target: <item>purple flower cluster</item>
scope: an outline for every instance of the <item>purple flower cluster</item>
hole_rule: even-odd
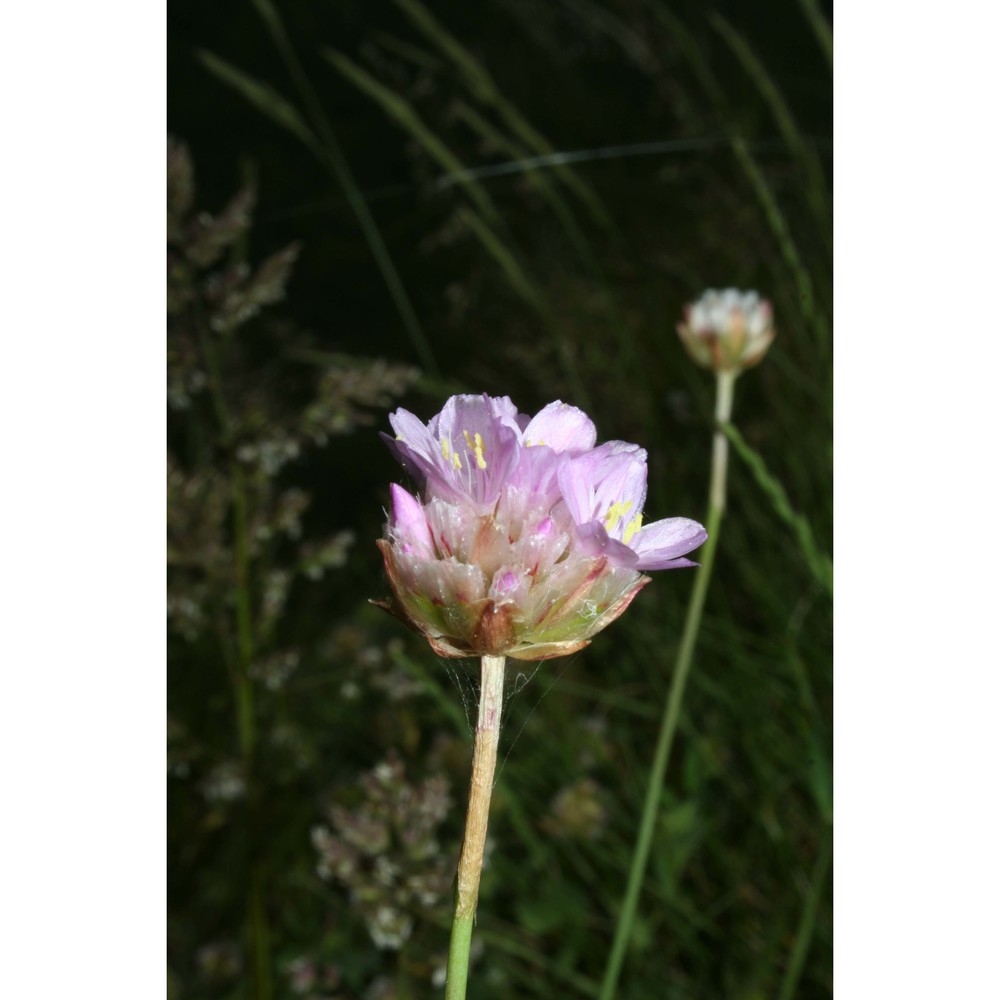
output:
[[[398,460],[419,486],[418,497],[393,484],[391,514],[380,546],[396,601],[387,607],[426,636],[435,651],[444,656],[504,655],[523,660],[539,660],[575,652],[620,615],[649,579],[641,571],[694,565],[683,557],[704,542],[707,533],[698,522],[678,516],[643,525],[647,475],[646,452],[636,445],[614,440],[597,446],[595,424],[580,409],[556,400],[533,417],[519,413],[508,397],[453,396],[427,425],[402,408],[389,416],[395,439],[383,435]]]

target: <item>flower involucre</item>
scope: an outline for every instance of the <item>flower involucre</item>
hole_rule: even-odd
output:
[[[681,516],[643,525],[647,474],[645,450],[616,440],[596,446],[596,430],[590,418],[577,408],[556,400],[533,417],[519,413],[508,397],[454,395],[427,425],[402,408],[388,418],[396,436],[381,435],[419,488],[417,497],[395,484],[391,487],[392,508],[383,538],[378,541],[395,600],[381,604],[424,635],[439,655],[450,657],[501,655],[523,660],[540,660],[573,653],[619,616],[649,579],[642,571],[695,565],[683,557],[705,541],[707,533],[699,523]]]
[[[755,365],[765,354],[775,335],[771,303],[752,291],[743,292],[731,288],[721,291],[709,289],[695,302],[685,307],[685,322],[678,325],[678,332],[687,351],[697,363],[716,372],[729,371],[739,372]]]

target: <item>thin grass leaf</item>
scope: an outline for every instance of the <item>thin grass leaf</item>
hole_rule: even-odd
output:
[[[556,215],[582,261],[594,275],[603,278],[600,267],[586,237],[578,224],[570,206],[562,196],[558,188],[551,184],[543,171],[533,170],[525,172],[526,178]],[[475,133],[513,161],[523,161],[530,155],[526,149],[494,126],[476,110],[464,101],[459,101],[454,108],[455,117],[470,127]]]
[[[826,59],[831,68],[833,68],[833,45],[831,29],[816,0],[799,0],[799,4],[806,18],[812,27]]]
[[[497,112],[512,131],[531,149],[539,153],[551,154],[556,151],[547,141],[502,94],[489,73],[461,43],[417,0],[394,0],[418,29],[444,53],[458,69],[461,78],[474,97]],[[587,207],[593,218],[605,228],[614,228],[611,217],[593,190],[571,168],[559,163],[553,168],[561,180]]]
[[[417,67],[433,73],[439,73],[445,69],[445,64],[435,56],[423,49],[386,32],[376,31],[372,36],[374,41],[388,51]]]
[[[627,378],[635,355],[631,331],[623,315],[613,290],[585,234],[578,224],[571,207],[556,186],[551,184],[542,170],[525,170],[525,176],[555,213],[601,297],[618,341],[618,371]],[[467,103],[460,101],[453,110],[457,118],[465,123],[482,138],[516,161],[525,162],[527,151],[513,139],[504,134]]]
[[[702,89],[711,102],[718,108],[724,107],[726,103],[725,96],[710,69],[708,62],[703,55],[699,46],[687,28],[664,2],[653,2],[652,9],[655,16],[660,20],[671,36],[672,40],[688,63]]]
[[[468,176],[465,167],[440,138],[431,131],[410,104],[400,95],[382,84],[346,56],[331,49],[324,49],[322,55],[340,73],[371,99],[394,121],[416,140],[432,159],[447,172],[457,174],[460,179],[459,183],[480,211],[493,223],[500,223],[500,216],[484,187]]]
[[[818,227],[822,233],[827,247],[831,246],[832,234],[830,230],[830,209],[828,188],[821,164],[815,150],[803,137],[784,97],[772,78],[744,37],[719,13],[713,12],[709,18],[711,24],[726,42],[756,86],[771,110],[780,132],[792,152],[800,161],[808,179],[808,196]]]
[[[608,38],[635,64],[645,72],[652,72],[656,64],[655,58],[649,43],[627,18],[619,17],[597,0],[559,0],[560,4],[591,31],[596,29]]]
[[[530,154],[526,149],[491,123],[474,108],[465,101],[459,100],[453,105],[452,114],[458,121],[465,124],[480,138],[513,161],[522,161],[528,158]],[[537,171],[527,171],[525,175],[529,183],[554,210],[564,224],[568,224],[567,230],[579,235],[579,230],[565,201],[543,172]],[[461,176],[456,178],[446,177],[444,181],[457,183],[463,180]]]
[[[778,244],[779,249],[796,285],[800,306],[804,320],[815,328],[820,344],[829,344],[829,329],[824,318],[816,308],[812,277],[803,262],[784,215],[756,159],[751,152],[742,136],[733,135],[732,147],[737,160],[747,176]]]
[[[833,589],[833,568],[831,559],[817,548],[811,527],[805,517],[795,512],[791,506],[784,488],[768,469],[763,459],[745,440],[735,426],[725,422],[721,427],[737,453],[750,469],[758,485],[771,501],[775,512],[795,533],[808,566],[818,583],[831,594]]]
[[[744,138],[730,123],[732,118],[729,102],[711,70],[709,62],[686,27],[664,4],[660,3],[652,9],[670,32],[704,92],[726,125],[730,144],[738,163],[747,176],[796,286],[799,306],[804,322],[815,329],[819,343],[828,349],[830,341],[829,326],[825,318],[816,310],[813,282],[809,272],[805,267],[786,220],[757,161]]]
[[[554,344],[563,374],[576,399],[585,409],[592,406],[589,393],[581,377],[574,357],[565,339],[559,336],[552,323],[546,308],[545,297],[524,271],[515,256],[490,227],[468,207],[463,207],[457,214],[500,267],[514,292],[540,315]]]
[[[316,150],[316,137],[295,107],[270,86],[254,78],[207,50],[199,50],[197,55],[202,64],[215,76],[238,92],[259,111],[274,122],[289,131],[310,148]]]
[[[803,708],[804,722],[809,748],[807,763],[807,780],[817,808],[825,823],[830,824],[833,820],[833,789],[832,772],[828,751],[821,738],[822,718],[814,696],[806,668],[793,644],[788,648],[788,662],[799,694],[799,698]]]
[[[353,210],[413,347],[423,367],[433,376],[440,376],[440,369],[394,262],[351,171],[346,157],[299,60],[276,7],[268,0],[251,0],[281,54],[319,134],[321,143],[309,143],[310,148],[334,175]]]
[[[544,297],[524,271],[512,252],[499,238],[477,213],[464,206],[458,214],[484,248],[500,267],[514,292],[533,308],[540,312],[544,312]]]
[[[823,893],[832,858],[833,836],[831,831],[826,831],[810,879],[810,888],[803,907],[801,918],[792,953],[778,996],[778,1000],[793,1000],[813,936],[816,916]]]
[[[541,946],[541,942],[535,947],[523,944],[517,939],[528,937],[524,931],[517,931],[518,937],[514,936],[513,927],[495,931],[491,927],[501,927],[498,921],[491,920],[487,914],[479,918],[481,923],[476,932],[486,945],[528,962],[537,969],[541,970],[554,982],[560,981],[577,992],[581,996],[596,998],[598,994],[598,987],[593,981],[564,967],[550,958],[551,952]],[[530,981],[537,982],[537,973],[533,973]]]
[[[394,664],[423,685],[424,689],[453,725],[456,733],[464,739],[468,737],[469,726],[465,715],[439,682],[436,674],[426,669],[416,660],[399,651],[391,651],[390,655]]]

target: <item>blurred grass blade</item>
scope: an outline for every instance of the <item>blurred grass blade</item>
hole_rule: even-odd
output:
[[[833,823],[833,785],[830,753],[821,736],[823,726],[822,717],[814,696],[806,668],[793,641],[788,650],[788,661],[804,712],[804,727],[809,746],[809,755],[806,761],[808,768],[808,784],[819,812],[826,824]]]
[[[397,269],[353,175],[333,130],[296,54],[277,9],[269,0],[251,0],[279,51],[319,134],[319,141],[309,147],[332,173],[340,185],[357,218],[369,247],[421,364],[431,376],[439,377],[441,372]]]
[[[525,302],[540,312],[544,312],[544,297],[521,267],[514,255],[489,226],[471,209],[463,207],[458,214],[484,248],[500,267],[512,288]]]
[[[726,103],[724,95],[700,49],[696,41],[683,23],[662,0],[653,3],[652,10],[670,34],[673,41],[688,63],[702,89],[711,102],[718,108],[724,107]]]
[[[587,269],[609,315],[609,319],[618,341],[619,355],[618,370],[627,377],[635,354],[630,330],[605,274],[570,206],[558,188],[550,182],[544,170],[525,170],[524,175],[558,218],[581,262]],[[462,100],[454,108],[454,115],[466,124],[483,139],[516,162],[527,158],[527,150],[495,127],[475,109]]]
[[[815,579],[830,594],[833,590],[833,568],[830,558],[818,550],[812,530],[807,520],[793,510],[783,486],[769,471],[762,457],[748,444],[733,424],[725,423],[720,426],[743,461],[748,465],[758,485],[771,501],[774,509],[779,516],[795,533],[808,566]]]
[[[832,246],[831,219],[828,186],[818,157],[813,147],[805,141],[783,95],[744,37],[720,13],[714,12],[710,16],[710,21],[717,32],[721,35],[755,84],[771,110],[780,132],[792,152],[800,161],[808,179],[808,197],[820,231],[828,248]]]
[[[384,112],[414,138],[437,164],[446,172],[456,174],[461,185],[480,211],[492,222],[500,223],[500,217],[490,197],[483,186],[469,176],[464,165],[451,151],[442,140],[429,129],[414,109],[404,98],[381,83],[343,54],[331,49],[324,49],[322,54],[343,76],[379,105]]]
[[[699,84],[727,129],[730,145],[739,164],[749,181],[796,286],[797,300],[804,322],[815,330],[818,342],[828,350],[830,340],[828,321],[816,311],[813,282],[809,272],[805,267],[786,220],[756,159],[742,136],[731,124],[733,116],[727,99],[711,70],[709,62],[685,25],[662,3],[657,3],[653,9],[672,36],[679,50],[687,61]]]
[[[515,135],[537,153],[550,154],[556,151],[502,94],[489,73],[475,58],[431,13],[419,0],[394,0],[419,30],[441,50],[454,64],[468,89],[482,103],[495,109]],[[587,207],[592,217],[605,228],[613,228],[612,219],[596,194],[572,169],[562,163],[553,168],[561,180]]]
[[[515,256],[490,227],[468,207],[463,207],[458,215],[500,267],[514,292],[540,315],[554,344],[563,374],[580,405],[586,408],[592,408],[590,396],[581,377],[575,359],[566,342],[557,332],[546,307],[545,297],[524,271]]]
[[[197,54],[200,61],[216,77],[237,91],[254,107],[277,124],[288,130],[314,151],[316,147],[316,138],[295,107],[270,86],[257,80],[207,50],[200,50]]]
[[[553,210],[582,261],[601,282],[605,280],[588,241],[578,224],[571,208],[556,186],[551,184],[545,170],[527,170],[523,173],[527,181]],[[450,109],[454,119],[466,125],[480,138],[511,161],[527,161],[533,158],[531,152],[488,120],[466,101],[458,99]],[[444,67],[441,62],[421,49],[385,33],[377,33],[375,38],[385,49],[416,66],[435,73]],[[464,168],[459,172],[445,176],[456,183],[466,179],[475,179],[477,171]]]
[[[832,858],[833,840],[832,831],[827,830],[824,835],[810,879],[810,887],[804,906],[791,957],[778,996],[778,1000],[793,1000],[813,936],[816,916],[823,893]]]
[[[425,690],[453,725],[456,733],[464,739],[469,737],[469,724],[464,713],[447,693],[439,682],[436,675],[424,668],[418,659],[411,658],[401,651],[394,651],[389,654],[394,664],[423,685]]]
[[[749,180],[777,242],[781,253],[796,285],[803,319],[815,329],[820,343],[827,346],[829,340],[829,331],[826,321],[816,310],[813,282],[810,274],[803,262],[784,215],[759,165],[741,136],[737,135],[732,138],[732,147],[737,159]]]
[[[806,18],[812,27],[829,65],[833,69],[833,45],[831,29],[816,0],[798,0]]]
[[[435,73],[445,70],[445,65],[440,59],[421,48],[386,32],[375,31],[372,36],[374,41],[390,52],[419,68]]]
[[[544,171],[532,170],[525,173],[526,178],[556,215],[581,259],[595,276],[600,275],[600,268],[587,240],[577,223],[570,206],[562,196],[558,188],[551,184]],[[466,124],[483,140],[514,161],[525,159],[530,155],[525,148],[499,130],[475,109],[464,101],[458,101],[454,108],[455,117]]]

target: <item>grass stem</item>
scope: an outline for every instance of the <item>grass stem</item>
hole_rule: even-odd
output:
[[[701,566],[696,575],[670,687],[665,705],[649,778],[639,831],[632,857],[625,895],[616,923],[615,933],[600,993],[600,1000],[613,1000],[627,949],[632,936],[639,897],[648,861],[659,812],[664,780],[702,617],[702,613],[711,575],[725,503],[726,476],[728,456],[728,440],[720,428],[730,420],[736,372],[722,372],[717,377],[717,386],[715,415],[717,426],[714,434],[707,523],[708,538],[700,554]]]
[[[832,832],[827,828],[812,874],[809,893],[804,906],[791,957],[778,996],[778,1000],[793,1000],[812,939],[818,907],[822,897],[832,857]]]

